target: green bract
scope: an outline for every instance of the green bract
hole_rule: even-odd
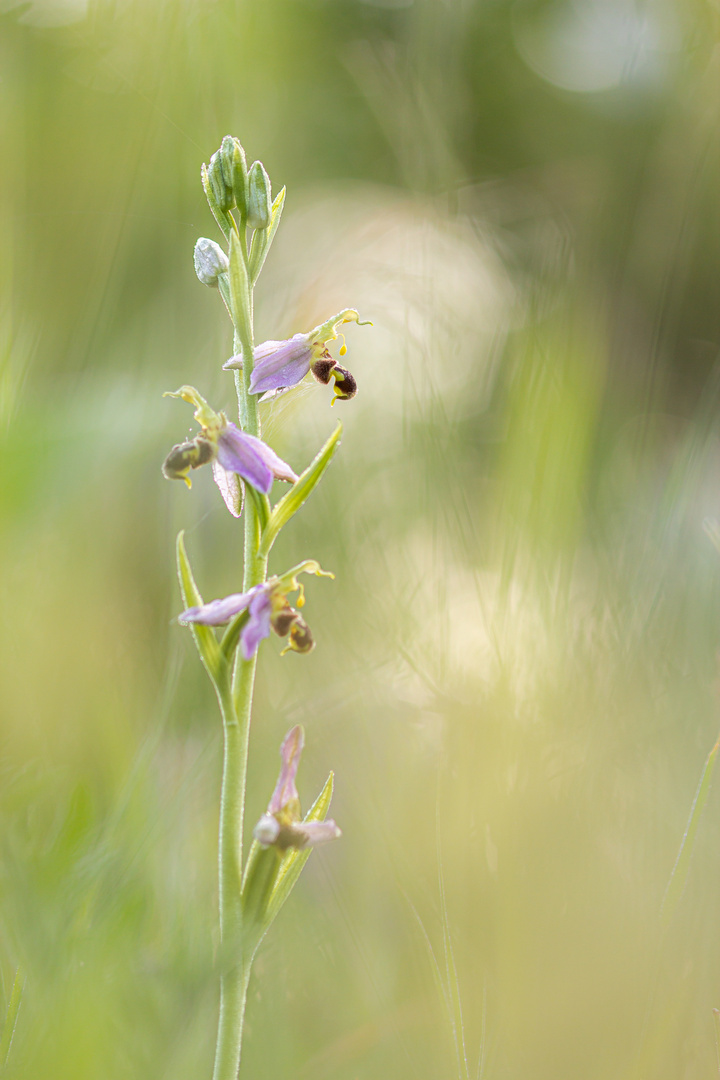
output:
[[[335,430],[308,468],[301,474],[291,490],[275,506],[263,531],[260,543],[260,550],[264,555],[269,552],[279,532],[302,506],[322,478],[339,445],[342,432],[342,424],[338,423]]]

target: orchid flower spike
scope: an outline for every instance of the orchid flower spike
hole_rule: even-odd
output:
[[[304,743],[303,727],[296,726],[286,735],[280,750],[282,765],[276,786],[266,812],[259,820],[253,831],[254,838],[264,847],[274,846],[281,850],[292,848],[301,849],[330,841],[341,836],[341,831],[333,820],[302,822],[300,804],[295,779]]]
[[[315,644],[311,630],[298,611],[289,604],[287,597],[290,592],[299,592],[296,607],[302,607],[304,603],[304,587],[297,579],[299,573],[313,573],[318,576],[335,577],[332,573],[323,571],[315,560],[306,560],[280,577],[274,576],[243,593],[236,593],[186,610],[177,619],[184,624],[197,623],[209,626],[222,626],[241,613],[247,610],[248,616],[240,634],[240,646],[243,657],[248,660],[255,654],[261,641],[269,636],[272,629],[279,637],[288,637],[288,643],[283,652],[293,651],[301,653],[311,652]]]
[[[190,487],[189,471],[211,462],[215,481],[231,513],[238,517],[242,507],[242,494],[238,476],[260,492],[268,495],[274,479],[295,482],[299,477],[263,440],[242,431],[227,419],[224,413],[215,413],[194,387],[185,385],[174,392],[168,392],[163,396],[180,398],[196,407],[194,415],[202,430],[194,439],[174,446],[163,463],[162,472],[167,479],[182,479]]]
[[[328,342],[339,339],[338,327],[345,323],[354,322],[360,325],[373,325],[368,322],[360,322],[357,310],[345,309],[307,333],[299,333],[283,341],[269,340],[257,346],[253,354],[254,363],[249,388],[252,394],[283,391],[297,384],[311,371],[316,380],[326,386],[333,380],[334,400],[348,400],[356,395],[357,389],[356,381],[350,372],[335,361],[326,347]],[[242,368],[242,357],[238,355],[230,358],[222,367],[226,370]],[[343,345],[340,351],[341,355],[345,354],[347,346]]]

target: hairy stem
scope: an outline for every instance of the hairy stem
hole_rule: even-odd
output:
[[[253,955],[244,953],[240,896],[242,876],[242,846],[249,735],[257,655],[246,661],[238,654],[232,685],[223,686],[220,695],[224,729],[224,753],[219,836],[219,867],[221,966],[220,1010],[213,1080],[236,1080],[240,1062],[245,1005]],[[246,310],[250,313],[249,324],[241,320],[234,333],[234,352],[243,354],[243,370],[236,375],[239,416],[243,430],[258,437],[260,430],[256,397],[248,393],[253,361],[252,291],[246,304],[235,304],[235,311]],[[267,556],[259,556],[260,528],[254,500],[246,497],[244,509],[244,591],[266,580]]]
[[[217,1044],[213,1080],[236,1080],[241,1050],[242,1028],[250,966],[242,953],[242,913],[240,899],[242,872],[242,839],[250,709],[241,718],[236,711],[228,679],[220,689],[224,736],[224,752],[219,831],[219,902],[221,986]]]

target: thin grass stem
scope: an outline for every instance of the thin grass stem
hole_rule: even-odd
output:
[[[712,777],[720,745],[720,735],[709,753],[704,766],[692,805],[687,825],[666,890],[661,909],[660,918],[662,927],[666,928],[670,922],[686,885],[695,840],[702,813],[710,791]]]
[[[23,990],[24,979],[20,966],[16,971],[8,1002],[0,1040],[0,1075],[4,1074],[7,1066],[20,1008]]]

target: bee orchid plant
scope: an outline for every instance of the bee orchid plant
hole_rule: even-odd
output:
[[[249,735],[258,649],[272,631],[288,640],[284,652],[308,653],[314,646],[313,634],[298,609],[304,605],[304,591],[299,574],[333,577],[310,558],[286,571],[267,575],[272,543],[319,483],[338,447],[342,428],[339,423],[317,456],[299,476],[261,437],[258,400],[274,398],[310,375],[333,390],[332,402],[353,398],[357,389],[354,377],[332,357],[327,345],[339,338],[338,327],[347,323],[362,324],[356,310],[347,308],[310,331],[255,345],[253,331],[253,290],[279,225],[285,198],[284,187],[272,201],[270,180],[260,161],[248,166],[239,140],[227,135],[202,171],[203,186],[211,210],[224,237],[225,247],[207,237],[197,240],[193,260],[200,283],[218,289],[233,324],[233,356],[222,367],[234,373],[238,404],[238,423],[215,411],[194,387],[186,385],[167,395],[192,404],[199,431],[193,438],[173,446],[163,465],[163,476],[191,485],[190,472],[208,463],[229,512],[244,523],[243,573],[227,596],[204,603],[195,581],[180,532],[177,541],[178,574],[184,608],[178,621],[191,629],[200,657],[214,687],[223,722],[224,746],[219,835],[220,1008],[213,1080],[236,1080],[239,1068],[246,997],[252,964],[260,941],[293,888],[313,846],[340,837],[340,829],[327,816],[332,793],[332,773],[308,813],[302,818],[295,779],[304,741],[302,728],[292,728],[281,745],[281,772],[266,812],[254,827],[252,844],[244,858],[243,835]],[[271,496],[276,479],[291,486],[273,506]]]

